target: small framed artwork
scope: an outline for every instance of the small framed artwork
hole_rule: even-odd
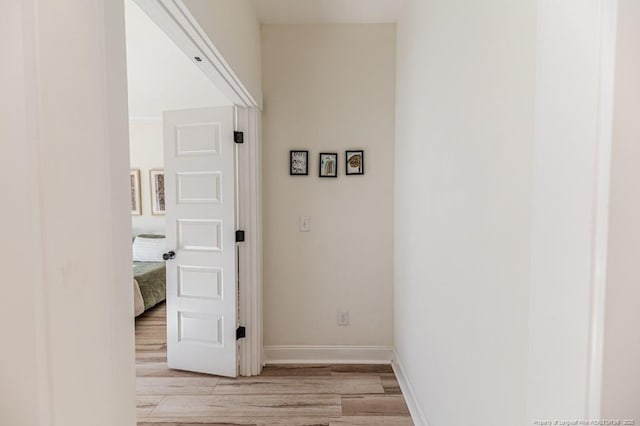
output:
[[[319,177],[330,177],[335,178],[337,177],[338,155],[337,153],[320,153],[319,164]]]
[[[308,167],[308,151],[299,151],[291,150],[290,153],[290,175],[308,175],[309,170]]]
[[[364,150],[355,150],[353,151],[346,151],[345,159],[346,169],[346,175],[364,175]]]
[[[151,205],[152,215],[165,215],[165,177],[164,170],[159,169],[150,170]]]
[[[130,194],[131,202],[131,214],[137,216],[142,214],[141,200],[140,169],[131,169],[130,172],[130,188],[131,196]]]

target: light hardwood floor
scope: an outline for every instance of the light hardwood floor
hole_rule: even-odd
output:
[[[393,372],[389,365],[291,365],[265,366],[262,376],[232,379],[168,369],[166,362],[166,306],[162,304],[136,319],[137,397],[138,426],[217,426],[228,425],[283,426],[412,425],[405,402]]]

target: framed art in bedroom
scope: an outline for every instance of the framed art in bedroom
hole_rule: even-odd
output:
[[[131,190],[130,188],[131,206],[131,214],[137,216],[142,214],[141,200],[140,169],[130,169],[130,182]]]
[[[152,215],[165,215],[165,177],[164,170],[160,169],[153,169],[149,171],[150,175],[151,204]]]

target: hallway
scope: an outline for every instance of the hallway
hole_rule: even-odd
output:
[[[312,426],[365,425],[412,425],[406,405],[391,367],[387,365],[306,365],[302,366],[284,365],[265,367],[260,377],[230,379],[168,369],[166,363],[166,304],[161,304],[136,319],[136,353],[138,426],[161,425],[181,426],[204,425],[267,425]]]

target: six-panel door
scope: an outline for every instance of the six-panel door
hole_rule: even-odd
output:
[[[235,231],[235,152],[233,138],[234,112],[232,107],[211,108],[164,112],[164,125],[166,232],[168,248],[176,253],[176,259],[167,261],[167,360],[169,368],[233,377],[237,376],[236,345],[236,254]]]

